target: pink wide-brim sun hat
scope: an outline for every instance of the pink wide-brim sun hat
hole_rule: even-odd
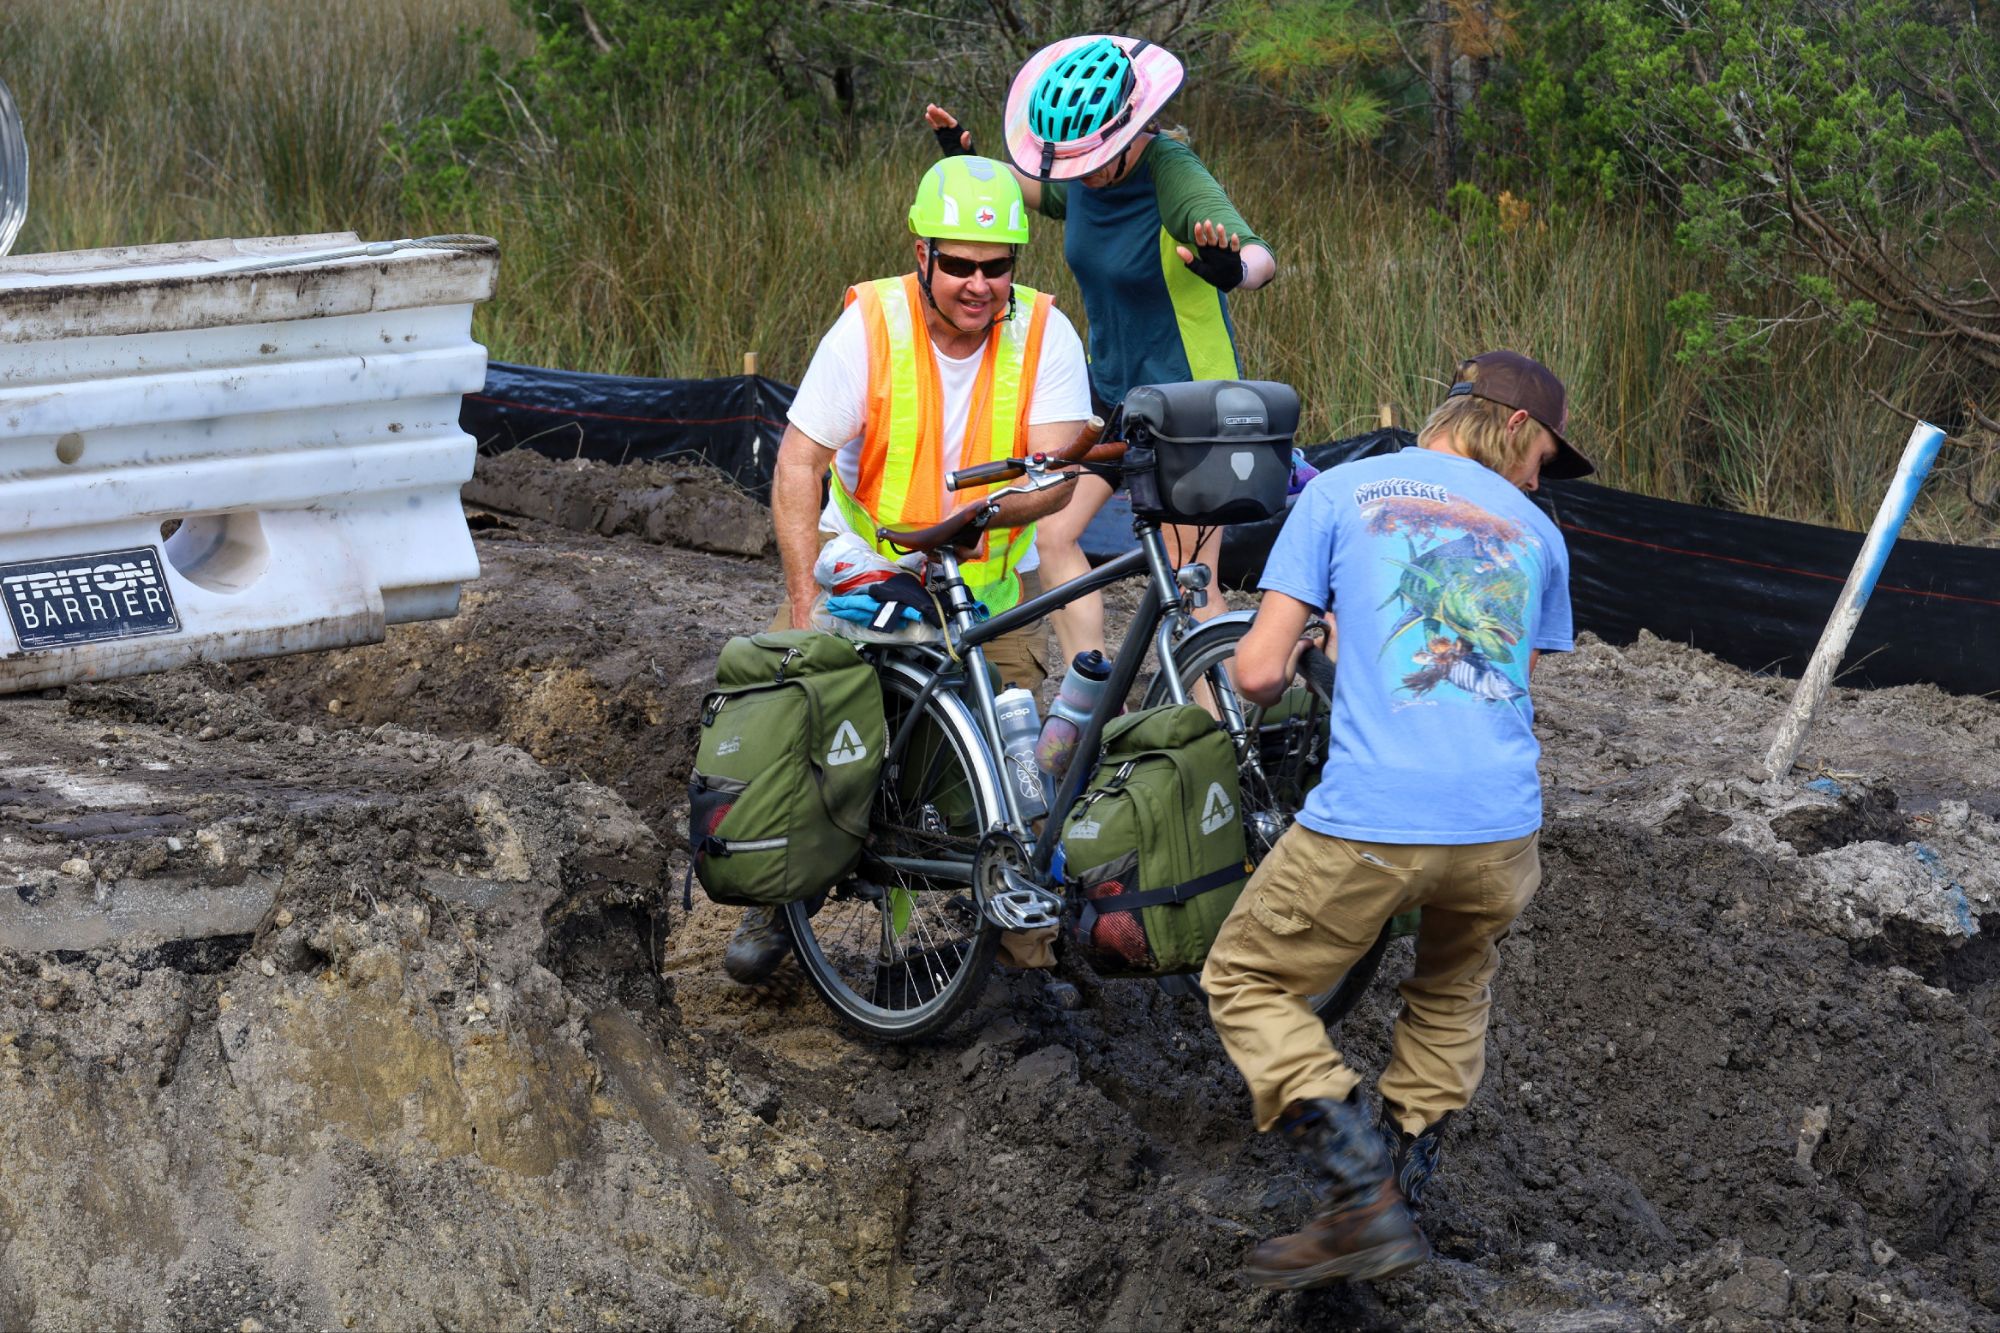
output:
[[[1179,89],[1185,76],[1182,62],[1170,52],[1146,40],[1110,34],[1089,34],[1060,40],[1039,50],[1023,65],[1009,89],[1004,120],[1004,135],[1008,151],[1022,173],[1039,179],[1062,181],[1086,176],[1114,160],[1119,153]],[[1061,57],[1083,46],[1107,38],[1119,46],[1133,62],[1134,80],[1131,115],[1107,134],[1102,132],[1056,146],[1056,154],[1045,176],[1042,171],[1045,142],[1030,131],[1028,121],[1029,97],[1041,75]]]

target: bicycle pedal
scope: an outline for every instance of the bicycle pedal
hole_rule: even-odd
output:
[[[1016,931],[1037,930],[1059,925],[1064,904],[1060,896],[1034,883],[1010,867],[1000,871],[1004,889],[987,896],[985,906],[987,918],[1003,930]]]

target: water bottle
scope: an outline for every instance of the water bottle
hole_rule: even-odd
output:
[[[1318,475],[1318,470],[1307,459],[1302,449],[1294,447],[1291,453],[1291,470],[1287,494],[1292,497],[1302,492],[1308,482]]]
[[[1099,651],[1093,650],[1078,654],[1064,677],[1048,718],[1042,727],[1035,753],[1037,765],[1054,780],[1060,780],[1070,766],[1084,725],[1102,694],[1111,670],[1110,664]]]
[[[1003,771],[1014,792],[1020,815],[1025,822],[1045,816],[1048,808],[1042,778],[1036,763],[1036,746],[1041,727],[1034,695],[1024,688],[1012,687],[994,697],[1000,732]]]

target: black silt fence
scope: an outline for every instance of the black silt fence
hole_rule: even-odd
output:
[[[1795,675],[1804,669],[1864,538],[1861,534],[1654,499],[1583,482],[1550,482],[1537,496],[1564,533],[1571,557],[1571,596],[1576,627],[1615,643],[1631,642],[1642,629],[1701,649],[1747,669]],[[765,500],[793,387],[757,376],[689,381],[610,376],[492,363],[483,392],[465,397],[461,423],[485,453],[524,446],[553,457],[620,463],[695,455],[711,463]],[[1868,686],[1930,683],[1960,694],[2000,693],[2000,550],[1908,541],[1897,542],[1850,645],[1839,683]],[[1219,575],[1229,586],[1254,587],[1283,517],[1225,530]],[[1121,494],[1105,506],[1083,535],[1085,554],[1100,562],[1135,546],[1129,507]],[[1305,449],[1321,471],[1350,460],[1396,450],[1414,442],[1407,431],[1389,429]]]
[[[584,458],[612,464],[690,456],[707,460],[749,491],[768,501],[773,467],[794,387],[755,375],[702,380],[666,380],[564,371],[492,362],[482,392],[465,396],[460,424],[486,454],[523,446],[555,458]]]

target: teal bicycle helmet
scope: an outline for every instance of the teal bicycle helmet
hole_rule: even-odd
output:
[[[1009,158],[1023,174],[1042,180],[1078,180],[1121,158],[1127,147],[1179,88],[1185,71],[1179,59],[1146,39],[1112,34],[1081,34],[1046,45],[1025,62],[1010,85],[1003,125]]]
[[[1127,111],[1134,84],[1133,62],[1124,50],[1109,38],[1101,38],[1062,56],[1042,74],[1029,97],[1028,124],[1032,134],[1045,142],[1061,144],[1103,131],[1122,112]]]

